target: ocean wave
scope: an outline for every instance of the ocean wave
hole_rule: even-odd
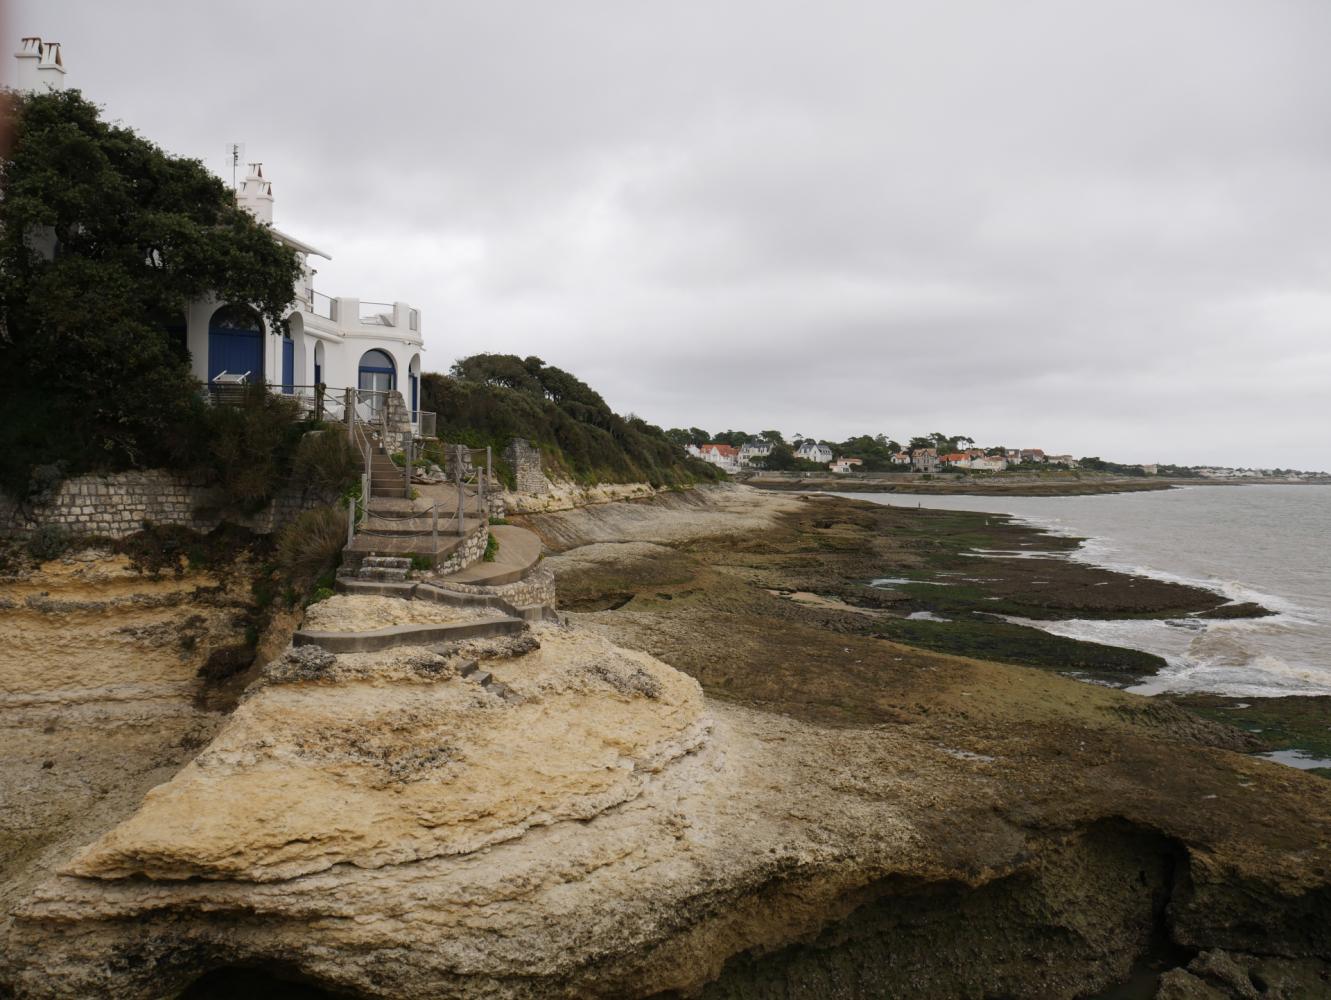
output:
[[[1123,561],[1113,543],[1107,539],[1081,534],[1058,518],[1013,514],[1015,520],[1059,537],[1074,537],[1082,539],[1079,546],[1065,556],[1069,559],[1115,572],[1212,591],[1234,604],[1255,603],[1284,617],[1287,621],[1310,625],[1329,625],[1331,621],[1325,614],[1283,596],[1259,590],[1238,580],[1184,575],[1137,562]]]

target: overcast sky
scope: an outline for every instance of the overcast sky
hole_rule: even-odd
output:
[[[1331,2],[1327,0],[863,0],[859,2],[394,2],[20,0],[11,4],[9,33],[62,41],[70,84],[170,151],[198,157],[229,179],[223,148],[239,140],[274,183],[277,226],[333,253],[315,283],[325,293],[410,302],[422,308],[429,371],[480,350],[535,355],[585,378],[616,408],[667,426],[782,430],[838,440],[852,433],[968,433],[981,441],[1126,460],[1331,468]]]

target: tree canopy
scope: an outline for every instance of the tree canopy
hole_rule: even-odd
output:
[[[600,395],[576,377],[535,357],[521,358],[514,355],[482,354],[457,361],[448,376],[430,373],[422,377],[423,407],[436,411],[439,437],[477,447],[489,445],[501,452],[515,436],[525,438],[540,447],[550,468],[582,483],[647,481],[655,485],[681,485],[720,476],[714,466],[688,457],[683,450],[684,443],[638,417],[615,415]]]
[[[300,269],[294,252],[278,243],[268,229],[235,204],[232,193],[197,160],[172,156],[128,128],[103,121],[98,108],[73,90],[36,95],[0,94],[0,132],[10,137],[0,168],[0,391],[5,411],[0,424],[0,484],[22,494],[34,465],[60,463],[70,473],[179,462],[198,422],[197,395],[182,340],[167,329],[182,326],[188,301],[211,292],[221,300],[248,304],[279,328]]]

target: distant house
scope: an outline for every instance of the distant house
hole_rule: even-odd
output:
[[[982,456],[981,457],[970,459],[968,467],[974,470],[981,471],[1004,471],[1007,467],[1007,460],[1001,456]]]
[[[765,439],[753,439],[740,446],[738,456],[739,464],[743,467],[747,467],[755,461],[760,461],[770,456],[773,446],[772,442]]]
[[[890,460],[893,465],[911,465],[911,456],[909,452],[901,451],[892,455]]]
[[[702,459],[730,473],[737,472],[740,466],[738,449],[730,445],[718,443],[709,443],[701,446],[699,450]]]
[[[1075,468],[1078,464],[1072,455],[1050,455],[1046,457],[1047,464],[1055,464],[1071,468]]]
[[[1040,463],[1046,462],[1046,456],[1042,449],[1021,449],[1019,452],[1019,461],[1023,462]]]
[[[795,452],[795,457],[803,460],[825,465],[830,463],[834,456],[832,449],[811,439],[803,440]]]
[[[946,466],[969,467],[971,460],[971,456],[966,452],[957,452],[939,456],[939,464]]]
[[[842,457],[833,461],[829,467],[831,472],[839,474],[847,474],[857,470],[855,468],[863,464],[861,459],[854,457]]]
[[[937,470],[939,463],[937,448],[930,447],[912,449],[911,455],[912,465],[917,472],[932,472]]]
[[[685,446],[685,447],[688,454],[696,458],[702,458],[702,452],[699,446],[691,442]]]

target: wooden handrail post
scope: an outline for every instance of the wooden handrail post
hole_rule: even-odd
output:
[[[349,387],[344,390],[344,415],[347,425],[349,439],[354,439],[354,423],[355,415],[353,395],[353,390]]]
[[[487,475],[478,474],[478,518],[484,519],[486,509],[485,504],[489,458],[489,449],[487,446]]]
[[[347,545],[349,546],[353,543],[355,528],[355,508],[356,502],[354,497],[348,497],[348,520]]]
[[[408,431],[404,444],[404,498],[411,500],[412,486],[411,488],[413,453],[413,439]]]
[[[462,470],[463,450],[463,445],[455,445],[455,486],[457,494],[457,514],[458,524],[457,531],[459,536],[465,535],[465,495]]]

